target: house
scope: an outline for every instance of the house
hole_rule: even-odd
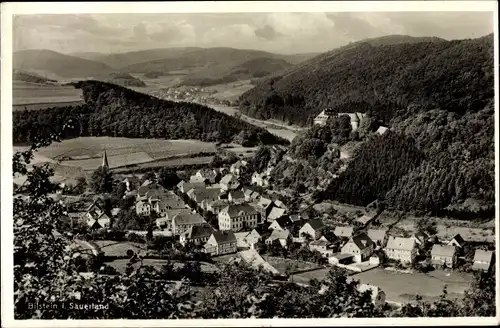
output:
[[[414,239],[409,238],[395,237],[390,236],[388,240],[387,244],[384,250],[387,258],[400,261],[404,263],[412,263],[417,255],[417,245]]]
[[[190,175],[189,183],[202,183],[206,184],[206,180],[203,178],[196,175],[192,175],[191,177]]]
[[[205,252],[213,256],[228,254],[237,252],[237,241],[235,236],[232,231],[214,231],[211,235],[207,241],[205,245]]]
[[[243,190],[245,198],[245,201],[252,201],[257,200],[260,196],[260,194],[259,193],[247,188],[244,188]]]
[[[277,219],[273,221],[272,221],[268,228],[270,230],[284,230],[291,225],[291,222],[288,217],[281,217]]]
[[[172,221],[174,216],[181,213],[192,213],[190,209],[186,208],[181,208],[183,209],[174,209],[166,210],[161,218],[156,219],[156,223],[157,227],[161,230],[171,230],[172,228]]]
[[[319,251],[324,257],[328,257],[332,255],[333,255],[334,252],[332,248],[331,248],[333,244],[323,236],[322,237],[309,243],[309,249],[312,251]]]
[[[450,246],[455,246],[459,249],[463,249],[466,244],[466,241],[462,238],[460,234],[457,234],[446,244]]]
[[[230,171],[231,173],[239,176],[240,175],[245,172],[246,168],[246,167],[248,164],[248,162],[244,160],[240,160],[230,166]]]
[[[310,219],[312,220],[309,220],[303,225],[299,231],[299,236],[308,235],[313,239],[315,240],[319,238],[321,236],[322,232],[325,228],[326,227],[321,220],[314,219]]]
[[[228,200],[231,202],[236,203],[240,203],[245,202],[245,195],[243,191],[239,190],[233,190],[228,193]]]
[[[267,217],[267,221],[269,221],[271,222],[284,216],[286,211],[284,209],[277,207],[272,207]]]
[[[86,219],[93,219],[95,220],[104,212],[102,208],[98,205],[97,201],[94,201],[87,209],[87,210],[84,215]]]
[[[176,187],[180,190],[180,192],[188,194],[187,193],[192,189],[202,189],[206,188],[206,187],[205,183],[201,182],[187,183],[189,182],[182,181],[178,183]]]
[[[428,242],[429,238],[429,236],[426,232],[422,231],[419,231],[415,233],[409,238],[414,239],[418,246],[424,245]]]
[[[87,223],[87,224],[91,230],[105,229],[110,227],[111,221],[111,220],[108,215],[107,216],[104,212],[96,218],[88,218]]]
[[[151,191],[166,192],[166,189],[162,186],[157,183],[150,183],[152,184],[142,185],[138,190],[138,197],[140,198],[145,197],[147,192]]]
[[[292,238],[290,232],[287,230],[273,230],[271,234],[266,240],[266,244],[271,244],[277,240],[278,240],[282,247],[287,247]]]
[[[164,199],[157,202],[152,206],[153,211],[162,216],[166,213],[166,211],[174,209],[181,209],[186,208],[186,204],[179,198],[171,198],[169,199]]]
[[[230,204],[228,200],[214,200],[216,201],[207,202],[206,206],[206,210],[211,212],[216,215],[219,214],[222,209],[226,207]]]
[[[345,254],[349,254],[354,256],[354,262],[362,262],[371,257],[374,251],[374,242],[369,238],[367,234],[363,233],[354,236],[350,238],[348,242],[341,248],[341,253]]]
[[[441,268],[445,267],[452,268],[455,266],[457,259],[457,251],[456,246],[434,244],[431,250],[431,262],[433,266],[437,268]]]
[[[388,236],[387,238],[386,230],[382,229],[368,229],[367,232],[367,234],[372,240],[376,245],[376,246],[380,246],[384,247],[387,241]]]
[[[249,245],[252,245],[257,243],[262,240],[262,235],[255,229],[254,229],[246,235],[245,239]]]
[[[359,284],[358,287],[358,291],[361,293],[370,292],[373,304],[374,304],[376,308],[383,308],[386,303],[386,294],[379,287],[371,285],[365,284]]]
[[[196,225],[190,227],[189,230],[184,233],[180,236],[180,242],[184,247],[188,243],[193,243],[197,245],[204,244],[207,242],[211,235],[215,230],[215,229],[211,227],[208,223],[204,224]]]
[[[377,129],[376,133],[380,135],[382,135],[388,131],[388,128],[383,126],[381,126]]]
[[[192,226],[199,225],[206,223],[202,216],[196,213],[181,212],[173,217],[172,224],[172,233],[179,236],[189,230]]]
[[[223,190],[234,190],[239,188],[240,184],[235,175],[231,174],[226,174],[221,180],[219,183],[221,186]]]
[[[472,266],[472,270],[483,271],[484,271],[488,272],[492,266],[493,260],[494,262],[494,252],[492,251],[484,251],[486,250],[477,249],[475,252],[473,265]]]
[[[137,215],[140,215],[147,216],[151,214],[152,208],[151,204],[147,201],[145,200],[141,200],[137,202],[135,206]]]
[[[237,244],[238,248],[254,248],[256,243],[263,239],[262,238],[261,234],[255,229],[251,230],[253,231],[247,232],[239,232],[235,233],[235,235],[237,239]]]
[[[254,228],[258,225],[259,219],[259,214],[254,208],[247,204],[230,204],[221,210],[218,215],[219,229],[222,230],[228,230],[239,231],[243,229]]]
[[[197,171],[195,175],[203,181],[207,181],[211,184],[215,183],[218,175],[219,173],[215,170],[205,168]]]
[[[353,234],[354,230],[354,228],[350,226],[337,226],[334,231],[334,233],[337,237],[342,238],[351,238]]]
[[[331,109],[327,108],[319,113],[314,119],[313,121],[315,125],[326,125],[326,123],[328,119],[333,113]]]
[[[199,204],[203,201],[214,201],[219,200],[219,197],[221,193],[221,189],[219,188],[205,188],[203,189],[192,189],[187,193],[188,197],[194,201]]]
[[[252,175],[251,180],[251,184],[266,188],[267,187],[269,187],[270,183],[270,181],[269,176],[263,173],[254,172]]]
[[[284,211],[288,211],[288,209],[286,205],[280,200],[278,199],[274,199],[273,201],[275,205],[276,206],[280,208],[286,210]]]
[[[262,221],[266,221],[268,216],[274,205],[273,201],[267,198],[263,197],[261,197],[257,203],[253,205],[256,210],[259,211]]]
[[[125,184],[127,191],[131,191],[135,189],[136,186],[139,186],[140,182],[138,177],[134,176],[132,176],[124,179],[122,182]]]

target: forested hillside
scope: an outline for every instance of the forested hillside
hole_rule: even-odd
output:
[[[293,65],[283,59],[275,58],[267,58],[263,57],[250,60],[240,65],[233,67],[229,67],[225,64],[221,64],[204,70],[195,74],[191,74],[184,78],[181,84],[183,85],[202,86],[208,86],[233,82],[238,81],[264,77],[270,74],[282,71],[293,66]]]
[[[469,109],[476,110],[484,107],[486,101],[493,96],[493,34],[478,39],[378,45],[373,41],[356,43],[319,56],[300,64],[298,68],[294,68],[268,79],[247,92],[240,97],[240,108],[247,115],[261,119],[273,118],[292,123],[305,125],[325,107],[342,107],[351,103],[377,103],[407,111],[410,105],[411,111],[438,108],[463,113]],[[356,105],[349,111],[357,111]]]
[[[276,91],[264,101],[274,104],[293,104],[284,106],[266,107],[266,115],[273,115],[306,120],[312,112],[306,112],[312,102],[329,104],[335,112],[364,112],[368,115],[357,132],[350,132],[348,117],[331,118],[324,127],[315,126],[293,140],[290,153],[296,162],[278,165],[273,177],[284,187],[299,188],[301,183],[313,191],[318,180],[329,178],[329,186],[317,197],[364,206],[375,200],[384,200],[390,208],[420,214],[429,214],[469,219],[493,216],[495,199],[493,68],[493,40],[491,35],[475,40],[406,44],[376,47],[366,44],[335,54],[335,64],[326,68],[319,65],[304,75],[304,81],[294,80],[294,73],[276,81],[272,87],[276,90],[286,84],[294,90],[303,90],[310,81],[307,93],[289,92],[284,99]],[[347,143],[357,145],[351,159],[339,158],[339,148]],[[382,125],[392,129],[381,136],[374,132]],[[373,61],[366,56],[369,49],[374,57]],[[303,108],[293,107],[295,103],[302,104]],[[293,176],[306,176],[299,180]]]
[[[75,84],[76,88],[82,88],[85,105],[52,108],[32,111],[13,111],[13,143],[33,142],[32,137],[38,134],[44,135],[61,132],[64,124],[71,121],[73,128],[65,130],[63,137],[68,138],[80,136],[103,136],[141,138],[194,139],[217,142],[225,142],[236,141],[244,145],[251,146],[261,144],[288,143],[288,141],[277,137],[262,129],[204,106],[192,103],[166,101],[119,86],[108,83],[96,81],[86,81]]]
[[[25,72],[20,70],[15,70],[13,71],[13,75],[12,77],[13,81],[20,81],[32,83],[37,83],[41,84],[50,83],[54,83],[58,82],[56,80],[47,78],[34,73]]]

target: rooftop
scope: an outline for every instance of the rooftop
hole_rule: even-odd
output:
[[[440,245],[434,244],[431,251],[431,255],[435,255],[452,257],[455,254],[456,250],[456,246]]]
[[[249,215],[258,214],[258,213],[253,207],[248,204],[230,204],[221,210],[221,213],[228,213],[230,217],[234,217],[242,215],[240,214]]]
[[[416,242],[415,240],[410,238],[394,237],[390,237],[387,244],[386,249],[394,249],[412,251],[415,247]]]
[[[176,225],[191,224],[200,224],[205,222],[205,221],[202,216],[196,213],[193,213],[181,212],[179,213],[173,217],[173,221]]]
[[[230,230],[225,231],[221,230],[217,230],[219,231],[214,231],[212,234],[217,242],[219,244],[223,243],[227,243],[236,242],[236,237],[234,233]]]

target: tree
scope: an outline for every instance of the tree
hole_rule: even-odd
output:
[[[173,170],[166,168],[162,168],[159,173],[158,176],[158,183],[162,186],[167,189],[170,189],[177,185],[181,180],[177,174]]]
[[[113,189],[113,181],[112,172],[106,167],[101,166],[96,170],[93,173],[91,177],[90,186],[93,191],[98,194],[105,193],[111,193]]]

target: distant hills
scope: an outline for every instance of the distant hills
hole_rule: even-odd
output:
[[[22,50],[14,53],[13,58],[13,68],[29,72],[32,72],[45,77],[58,80],[77,78],[87,78],[91,77],[98,78],[107,75],[115,70],[104,63],[62,54],[54,51],[46,50]]]
[[[14,53],[14,68],[36,73],[46,77],[60,80],[65,79],[79,79],[92,78],[104,81],[110,73],[118,74],[126,73],[139,74],[146,74],[155,77],[163,75],[184,75],[183,84],[192,84],[209,85],[259,77],[278,72],[315,56],[315,53],[305,54],[283,55],[261,51],[218,47],[216,48],[180,47],[178,48],[154,49],[121,53],[105,54],[94,52],[80,52],[67,55],[48,50],[22,50]],[[262,64],[262,69],[256,66]]]
[[[486,99],[493,95],[492,73],[493,53],[493,35],[478,39],[446,41],[438,38],[415,38],[403,36],[394,36],[360,41],[315,57],[286,70],[263,78],[260,83],[240,97],[240,109],[247,115],[261,119],[272,118],[298,124],[305,125],[325,107],[333,107],[340,111],[364,111],[376,105],[390,117],[389,111],[404,110],[412,105],[422,108],[442,108],[462,112],[472,107],[483,106]]]
[[[145,87],[146,85],[142,80],[138,79],[127,73],[115,72],[111,73],[110,73],[108,77],[104,79],[107,82],[127,87],[128,86],[141,87]]]
[[[16,68],[13,72],[13,76],[12,77],[13,81],[19,81],[31,83],[43,84],[52,83],[50,84],[57,83],[57,81],[56,80],[47,78],[38,74],[30,72],[26,72],[21,70],[16,70]]]

